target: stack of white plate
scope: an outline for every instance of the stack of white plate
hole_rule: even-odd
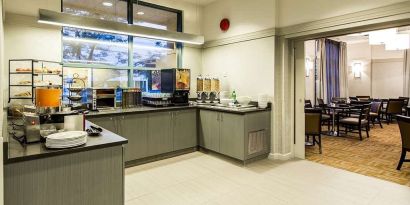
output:
[[[262,94],[258,95],[258,107],[261,108],[267,108],[269,100],[269,96],[266,94]]]
[[[63,132],[52,134],[47,136],[45,146],[48,148],[57,149],[74,147],[82,145],[86,143],[87,141],[87,132],[81,131],[66,131],[68,132]]]

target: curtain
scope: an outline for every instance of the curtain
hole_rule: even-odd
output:
[[[327,98],[327,102],[330,103],[332,98],[335,97],[340,97],[339,71],[339,66],[340,48],[340,44],[339,42],[328,39],[325,40],[326,56],[326,76]]]
[[[340,46],[339,63],[339,75],[340,73],[339,79],[340,93],[340,97],[345,97],[346,99],[349,95],[348,90],[348,72],[347,53],[347,43],[345,42],[340,42]]]
[[[319,98],[324,100],[324,102],[327,102],[327,88],[326,83],[327,85],[326,58],[325,39],[319,39],[315,41],[316,50],[315,55],[316,53],[315,60],[316,77],[315,84],[316,88],[315,90],[316,94],[316,98]]]
[[[404,79],[403,83],[404,87],[403,91],[404,91],[403,93],[405,97],[410,97],[410,49],[408,49],[404,51]]]

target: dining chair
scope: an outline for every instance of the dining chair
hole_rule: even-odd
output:
[[[330,131],[330,127],[332,122],[333,116],[332,118],[332,114],[329,109],[328,111],[326,108],[326,104],[325,104],[323,99],[319,98],[317,98],[317,102],[318,102],[317,108],[323,109],[322,110],[322,125],[324,124],[328,125],[327,126],[328,131]]]
[[[313,108],[311,101],[312,100],[306,100],[305,98],[305,108]]]
[[[356,96],[357,100],[360,101],[369,101],[370,100],[370,96]]]
[[[347,98],[341,97],[332,97],[332,101],[333,103],[342,104],[347,102]]]
[[[403,115],[406,115],[407,111],[407,107],[409,102],[409,97],[399,97],[399,99],[403,99],[404,102],[402,110]]]
[[[306,141],[309,142],[310,136],[312,136],[312,146],[315,146],[315,144],[318,144],[320,154],[322,154],[322,145],[321,141],[322,127],[322,110],[320,109],[305,109],[305,135],[307,139]]]
[[[348,132],[357,133],[353,131],[357,130],[358,135],[359,133],[360,140],[363,140],[362,135],[362,131],[366,131],[367,138],[369,138],[369,132],[370,128],[369,121],[370,105],[359,105],[361,106],[356,106],[356,108],[351,110],[343,111],[347,117],[345,117],[341,119],[337,118],[337,136],[340,136],[340,127],[341,125],[345,127],[345,131],[347,135]],[[358,117],[352,117],[350,116],[354,114],[358,115]]]
[[[374,127],[375,122],[376,118],[381,128],[383,128],[381,120],[381,113],[382,103],[380,102],[372,102],[371,104],[369,116],[371,121]]]
[[[404,100],[402,99],[389,99],[386,107],[383,111],[382,109],[382,113],[386,120],[388,124],[392,122],[392,118],[396,116],[397,115],[401,115],[403,111],[402,110],[404,102]]]
[[[399,126],[401,136],[402,144],[402,150],[401,155],[397,168],[397,170],[400,170],[404,162],[410,162],[410,159],[406,159],[406,153],[409,152],[410,152],[410,117],[399,115],[397,116],[396,116]]]
[[[325,104],[323,99],[319,98],[317,98],[318,106],[321,107],[325,107],[326,104]]]

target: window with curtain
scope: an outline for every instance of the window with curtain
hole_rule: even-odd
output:
[[[173,42],[114,34],[75,28],[64,27],[62,33],[63,63],[72,67],[87,67],[93,69],[93,66],[121,70],[115,72],[107,70],[96,71],[111,75],[115,74],[117,80],[119,85],[126,85],[129,83],[124,83],[124,79],[131,83],[135,81],[129,78],[128,72],[136,74],[138,69],[154,69],[173,68],[178,66],[178,49],[182,47],[180,44]],[[159,29],[182,32],[182,13],[181,11],[136,0],[62,0],[62,11],[66,13],[105,20],[131,24]],[[95,86],[100,84],[103,86],[107,83],[91,80]],[[129,13],[128,6],[133,5],[132,13]]]

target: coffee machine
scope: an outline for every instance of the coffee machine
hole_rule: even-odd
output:
[[[161,70],[161,92],[164,93],[169,93],[172,95],[171,100],[172,104],[175,105],[180,106],[185,105],[189,105],[190,80],[190,71],[191,70],[187,69],[173,68],[175,69],[165,69]]]

